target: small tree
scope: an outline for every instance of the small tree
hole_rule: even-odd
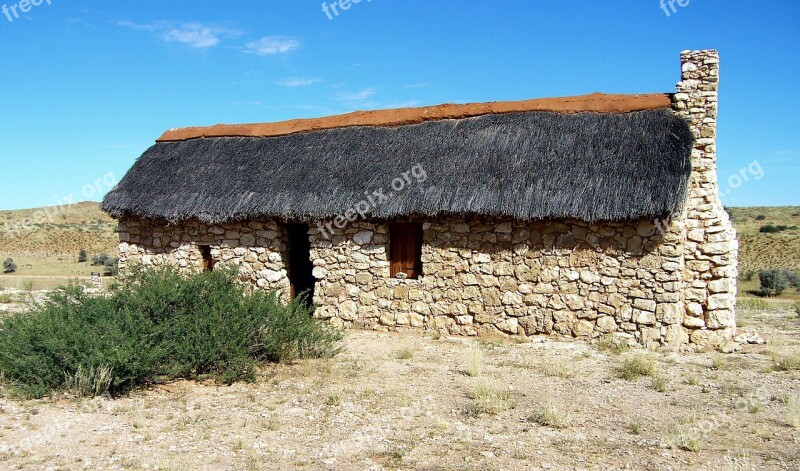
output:
[[[88,255],[86,251],[87,250],[81,249],[79,252],[78,259],[78,263],[83,263],[88,261]]]
[[[104,264],[104,276],[116,276],[119,272],[118,266],[119,258],[113,258],[109,257]]]
[[[11,258],[7,258],[3,263],[3,271],[5,274],[14,273],[17,271],[17,266]]]
[[[789,270],[784,270],[784,274],[787,280],[788,285],[794,288],[800,288],[800,277],[797,272]]]
[[[776,269],[772,269],[759,272],[759,278],[761,285],[761,291],[763,295],[772,297],[780,295],[788,286],[789,284],[784,271]]]
[[[91,266],[105,266],[108,262],[108,261],[112,259],[107,253],[102,253],[93,257],[92,258]]]

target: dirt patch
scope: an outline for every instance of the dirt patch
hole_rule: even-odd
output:
[[[329,117],[309,119],[300,119],[274,123],[230,125],[220,124],[208,127],[192,127],[169,130],[159,138],[157,142],[180,141],[198,138],[229,137],[270,137],[352,126],[393,126],[417,124],[427,121],[449,119],[460,119],[484,115],[534,111],[546,111],[562,113],[600,112],[609,113],[617,113],[665,108],[670,107],[671,99],[667,94],[615,95],[595,93],[581,96],[539,99],[509,102],[496,102],[472,104],[447,104],[429,107],[411,108],[370,111],[361,111]]]
[[[796,371],[771,371],[770,346],[746,346],[741,353],[722,356],[716,353],[684,355],[647,353],[637,349],[617,355],[582,342],[562,343],[538,338],[521,343],[401,334],[350,332],[346,340],[347,351],[337,359],[266,368],[259,382],[225,387],[183,381],[116,399],[77,400],[64,398],[25,402],[0,399],[0,467],[20,469],[448,469],[635,469],[682,470],[772,469],[795,470],[800,466],[800,431],[787,425],[788,400],[800,393],[800,374]],[[791,312],[739,313],[749,326],[786,349],[798,349],[800,320]],[[629,381],[620,378],[622,369],[644,354],[654,361],[654,374]]]

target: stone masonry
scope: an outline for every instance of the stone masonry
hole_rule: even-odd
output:
[[[684,249],[685,270],[684,277],[687,314],[684,324],[691,330],[691,341],[699,345],[720,346],[730,341],[735,334],[735,310],[738,244],[735,230],[719,198],[716,163],[716,130],[719,76],[719,56],[716,50],[686,51],[681,53],[682,81],[678,83],[673,105],[674,110],[682,117],[688,121],[695,136],[695,146],[692,152],[692,177],[690,182],[688,199],[681,217],[685,222],[686,231]]]
[[[418,279],[390,278],[388,221],[356,221],[326,238],[310,223],[311,258],[314,266],[316,316],[340,326],[367,329],[428,329],[456,335],[550,335],[588,338],[611,334],[625,337],[651,348],[724,348],[730,344],[735,333],[737,250],[736,234],[719,198],[716,176],[716,129],[719,59],[716,51],[682,52],[682,77],[673,100],[673,110],[688,121],[697,140],[692,153],[693,170],[685,208],[668,221],[631,221],[594,224],[573,220],[531,222],[454,217],[423,221],[423,275]],[[264,290],[278,290],[289,299],[288,233],[284,224],[277,221],[251,221],[235,224],[209,225],[194,221],[177,225],[129,218],[120,221],[120,269],[136,264],[151,266],[170,264],[189,271],[203,269],[201,246],[209,246],[215,265],[239,265],[242,280]]]
[[[272,221],[256,221],[240,224],[210,225],[194,222],[178,225],[172,225],[139,219],[126,219],[119,222],[120,240],[120,271],[132,265],[159,266],[167,264],[191,271],[202,270],[203,261],[199,246],[210,245],[212,256],[217,266],[238,266],[240,279],[263,289],[284,291],[288,294],[289,281],[285,264],[287,247],[285,241],[287,236],[285,228]]]

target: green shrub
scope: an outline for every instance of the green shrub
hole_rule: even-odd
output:
[[[759,227],[759,232],[764,233],[778,233],[789,230],[795,230],[799,228],[796,226],[779,225],[777,226],[770,224]]]
[[[87,250],[82,249],[79,251],[78,258],[78,263],[83,263],[88,261],[88,255],[86,251]]]
[[[103,268],[104,268],[103,275],[106,276],[114,276],[118,275],[119,271],[118,267],[119,259],[117,258],[110,258],[105,261]]]
[[[769,270],[761,271],[759,274],[759,278],[761,285],[761,293],[766,296],[779,296],[788,286],[788,281],[783,270],[771,269]]]
[[[256,364],[267,361],[284,362],[300,358],[330,357],[338,353],[341,333],[327,324],[312,318],[308,309],[296,302],[285,306],[276,294],[257,291],[249,296],[243,286],[235,282],[235,273],[220,271],[184,276],[173,269],[163,268],[156,270],[138,270],[118,282],[106,297],[93,297],[85,294],[79,286],[72,285],[52,293],[43,304],[27,314],[11,316],[0,324],[0,374],[9,390],[21,397],[42,397],[56,390],[74,391],[78,394],[98,394],[99,389],[105,388],[115,393],[162,380],[211,376],[226,384],[254,378]]]
[[[112,258],[109,254],[105,253],[104,253],[99,254],[92,257],[91,266],[105,266]]]
[[[761,221],[766,220],[766,216],[764,215],[757,215],[755,219],[759,221]]]
[[[742,280],[747,282],[752,281],[753,277],[755,276],[755,272],[752,270],[746,270],[741,276]]]
[[[3,271],[5,274],[14,273],[17,271],[17,266],[11,258],[7,258],[3,263]]]
[[[798,275],[798,273],[790,270],[785,270],[784,275],[786,278],[787,282],[791,287],[796,288],[800,288],[800,278]]]

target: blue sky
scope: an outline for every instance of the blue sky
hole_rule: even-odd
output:
[[[38,7],[14,0],[1,0],[9,14],[0,13],[0,175],[0,209],[19,209],[87,199],[99,200],[108,189],[108,174],[120,179],[136,159],[167,128],[220,123],[259,122],[328,115],[363,109],[575,95],[599,91],[610,93],[672,92],[679,77],[679,51],[686,49],[717,48],[722,56],[718,147],[720,180],[726,206],[798,205],[800,80],[800,1],[754,1],[691,0],[668,16],[656,0],[554,2],[527,0],[464,1],[364,0],[328,17],[319,0],[247,1],[85,1],[37,0]],[[746,176],[741,185],[732,175]]]

